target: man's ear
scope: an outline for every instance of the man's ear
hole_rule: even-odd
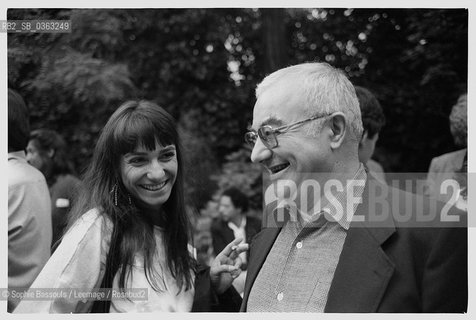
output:
[[[346,132],[346,119],[345,115],[341,112],[337,112],[333,114],[329,120],[329,126],[331,130],[330,133],[330,145],[332,149],[336,149],[340,147],[343,143]]]

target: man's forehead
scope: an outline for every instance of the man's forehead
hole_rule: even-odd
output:
[[[278,126],[285,125],[296,119],[300,118],[303,111],[304,102],[300,87],[295,83],[287,80],[285,81],[280,81],[262,91],[257,100],[253,112],[253,120],[252,129],[256,129],[264,125]]]
[[[269,125],[275,127],[282,126],[288,124],[301,118],[303,113],[302,104],[295,100],[298,99],[293,99],[291,100],[285,101],[282,103],[270,103],[264,104],[259,101],[255,104],[251,129],[257,130],[260,126]]]
[[[232,204],[232,201],[230,197],[226,195],[222,195],[220,198],[220,204],[224,205],[228,205]]]
[[[283,105],[281,99],[275,95],[268,95],[269,91],[267,91],[258,98],[254,107],[253,114],[253,121],[252,128],[256,130],[260,127],[266,125],[277,126],[282,125],[285,121],[285,115],[283,112]]]

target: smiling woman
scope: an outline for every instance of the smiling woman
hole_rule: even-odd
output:
[[[162,206],[169,197],[176,179],[178,167],[176,152],[176,147],[172,145],[164,147],[158,143],[154,150],[148,150],[142,146],[139,147],[133,152],[125,154],[121,159],[121,176],[125,187],[135,200],[138,206],[142,208],[144,212],[149,213],[150,218],[155,221],[154,217],[160,210]]]
[[[209,270],[198,268],[190,242],[190,230],[184,202],[181,146],[174,119],[162,108],[148,101],[129,101],[120,106],[109,119],[98,140],[90,166],[85,176],[79,201],[73,208],[68,230],[56,251],[31,287],[60,289],[85,288],[93,291],[100,288],[113,289],[111,301],[101,301],[58,298],[44,301],[22,301],[15,312],[103,312],[202,311],[232,311],[239,307],[241,299],[231,286],[232,281],[241,271],[240,253],[247,249],[247,245],[237,245],[241,240],[230,243],[217,257]],[[126,298],[132,295],[114,295],[114,293],[138,288],[148,289],[148,298],[135,300]],[[221,301],[221,305],[212,306],[211,302]]]

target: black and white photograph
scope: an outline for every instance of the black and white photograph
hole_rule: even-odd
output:
[[[473,8],[465,1],[451,3],[422,1],[391,4],[358,1],[275,3],[224,2],[182,3],[52,3],[7,1],[0,18],[4,72],[3,85],[8,158],[2,169],[8,180],[8,217],[4,219],[4,263],[1,289],[2,313],[16,318],[34,314],[139,313],[152,319],[154,313],[187,313],[186,317],[253,317],[318,317],[317,313],[348,314],[436,314],[436,318],[469,317],[474,312],[472,276],[475,220],[469,216],[471,171],[468,129],[469,104],[474,84],[474,33]]]

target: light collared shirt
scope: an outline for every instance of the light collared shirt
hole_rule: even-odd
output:
[[[367,175],[361,164],[353,179],[341,190],[333,193],[336,201],[327,203],[320,212],[307,221],[301,218],[296,221],[289,220],[281,230],[260,271],[251,289],[247,307],[247,312],[323,312],[326,304],[329,290],[352,218],[358,205],[359,201],[348,202],[349,195],[361,200]]]

